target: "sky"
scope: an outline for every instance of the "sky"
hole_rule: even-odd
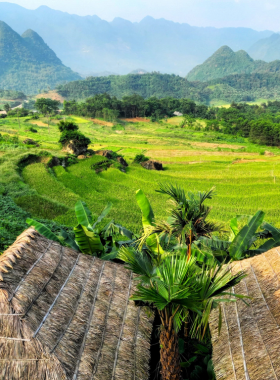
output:
[[[249,27],[258,30],[266,30],[280,31],[280,0],[19,0],[15,1],[10,1],[29,9],[36,9],[41,5],[45,5],[51,8],[82,16],[89,15],[96,15],[105,20],[110,21],[116,17],[120,17],[132,21],[139,21],[148,15],[157,18],[163,18],[181,23],[187,23],[194,26],[237,27]]]

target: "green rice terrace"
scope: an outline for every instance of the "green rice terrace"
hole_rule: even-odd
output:
[[[0,121],[0,134],[7,134],[19,140],[17,144],[3,142],[0,146],[1,156],[1,185],[7,186],[17,205],[37,218],[49,219],[71,226],[75,224],[74,206],[78,199],[83,199],[97,215],[109,200],[114,204],[110,215],[118,222],[122,223],[135,232],[139,232],[141,225],[141,214],[135,201],[135,191],[140,188],[146,193],[158,217],[164,217],[166,208],[161,195],[154,191],[159,188],[159,183],[168,182],[179,185],[187,191],[199,190],[204,191],[216,186],[216,195],[211,202],[213,209],[211,215],[215,220],[227,223],[235,214],[245,214],[250,215],[260,208],[265,212],[267,221],[277,224],[279,219],[280,181],[280,149],[270,148],[271,156],[264,155],[266,148],[246,142],[246,139],[223,135],[223,141],[218,133],[198,131],[178,127],[181,118],[171,118],[167,122],[153,123],[145,121],[122,121],[116,125],[102,121],[93,121],[80,117],[66,117],[79,125],[80,131],[92,140],[92,144],[88,147],[95,150],[112,150],[123,156],[129,165],[125,173],[114,167],[97,173],[91,168],[94,163],[104,160],[104,157],[96,155],[79,161],[68,167],[58,166],[48,168],[43,159],[33,158],[19,170],[17,163],[28,153],[40,156],[43,151],[55,156],[62,156],[58,142],[59,132],[56,124],[59,120],[53,120],[49,128],[45,119],[31,120],[21,118],[19,127],[17,119],[10,118]],[[150,171],[133,162],[134,158],[138,153],[163,163],[164,171]],[[20,143],[27,138],[33,138],[40,144],[40,148],[33,148]],[[17,186],[10,189],[8,184],[17,178]],[[37,133],[29,132],[30,126],[37,129]]]

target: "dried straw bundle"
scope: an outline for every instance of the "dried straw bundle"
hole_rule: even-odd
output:
[[[121,265],[86,256],[47,240],[31,228],[22,234],[0,259],[0,315],[0,330],[0,379],[39,379],[108,380],[146,380],[149,376],[149,360],[150,338],[152,327],[152,317],[148,317],[144,310],[135,306],[129,299],[133,292],[134,286],[132,275]]]
[[[223,323],[220,336],[218,332],[218,310],[213,311],[210,323],[213,347],[213,361],[217,379],[222,380],[271,380],[280,379],[280,281],[280,249],[276,248],[268,252],[252,258],[232,264],[232,273],[243,270],[247,273],[247,277],[234,289],[235,293],[242,294],[251,297],[247,302],[249,307],[240,300],[236,303],[223,304]]]

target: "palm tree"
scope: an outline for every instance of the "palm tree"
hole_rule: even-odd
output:
[[[137,289],[132,298],[133,300],[147,303],[152,309],[156,309],[159,314],[161,321],[160,344],[161,350],[160,355],[162,380],[181,380],[181,373],[179,347],[179,333],[183,323],[187,321],[190,325],[190,331],[193,336],[203,337],[207,328],[211,310],[216,307],[222,302],[234,301],[238,295],[232,294],[229,290],[241,281],[244,276],[242,272],[232,276],[230,269],[215,264],[201,268],[197,264],[194,256],[187,260],[183,249],[174,254],[166,252],[158,257],[149,256],[144,252],[138,251],[133,248],[122,247],[117,257],[126,263],[126,267],[136,273],[138,282]],[[191,322],[190,313],[195,316],[193,325]]]
[[[212,208],[208,206],[206,206],[204,202],[208,199],[212,199],[215,188],[211,188],[209,191],[196,193],[190,192],[186,194],[184,190],[178,186],[174,186],[171,184],[160,184],[160,189],[155,191],[167,195],[170,197],[171,210],[170,208],[170,216],[168,220],[172,233],[176,238],[180,244],[190,245],[192,241],[197,240],[202,236],[209,237],[215,232],[221,230],[221,226],[207,219]]]
[[[205,201],[212,199],[214,192],[214,187],[208,191],[195,193],[191,192],[186,193],[181,187],[170,184],[160,184],[160,189],[156,191],[162,194],[169,195],[171,207],[168,214],[170,215],[166,221],[156,221],[152,209],[147,199],[140,189],[137,193],[138,204],[142,211],[142,216],[144,230],[144,234],[140,240],[140,248],[145,243],[150,249],[149,238],[157,236],[159,240],[164,241],[174,238],[180,246],[187,246],[189,258],[191,254],[191,246],[193,241],[201,239],[201,237],[210,238],[214,232],[221,232],[222,226],[208,219],[211,207],[205,205]]]

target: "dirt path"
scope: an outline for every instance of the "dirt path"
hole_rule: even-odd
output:
[[[95,124],[97,124],[111,127],[115,125],[114,124],[110,122],[105,121],[97,119],[89,119]]]
[[[241,155],[244,156],[255,156],[257,155],[253,153],[235,152],[220,152],[212,151],[184,150],[171,150],[165,149],[167,150],[149,150],[144,154],[151,157],[176,157],[197,156],[230,156],[237,157]]]
[[[256,162],[268,162],[268,160],[255,159],[249,160],[250,159],[246,159],[244,160],[238,160],[233,162],[233,164],[242,164]]]
[[[229,144],[214,143],[200,142],[195,142],[190,144],[197,147],[212,148],[224,148],[235,149],[246,148],[244,147],[239,145]]]
[[[35,121],[30,121],[31,124],[39,126],[46,127],[49,125],[45,123],[44,123],[41,121],[33,120]]]
[[[134,118],[122,118],[121,120],[128,122],[148,122],[146,123],[150,122],[150,119],[140,117],[136,117]]]

